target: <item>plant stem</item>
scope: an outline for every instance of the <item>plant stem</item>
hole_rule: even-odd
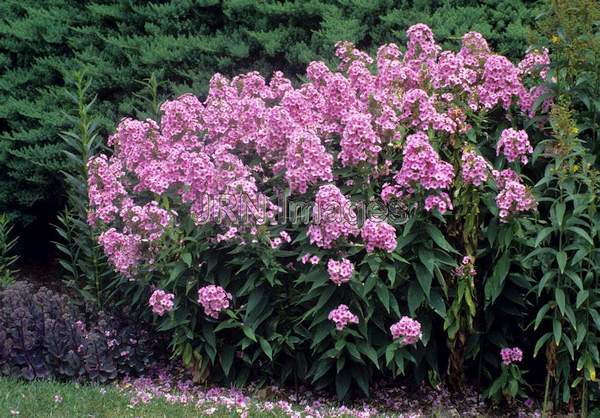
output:
[[[548,409],[549,394],[550,382],[550,374],[548,370],[547,373],[545,381],[545,385],[544,398],[542,412],[542,418],[543,418],[547,417]]]

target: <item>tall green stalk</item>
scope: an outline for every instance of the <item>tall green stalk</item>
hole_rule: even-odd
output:
[[[88,92],[91,82],[82,71],[73,74],[73,90],[66,92],[74,104],[74,113],[66,115],[73,128],[60,134],[65,146],[64,154],[69,164],[69,169],[62,172],[67,186],[67,206],[58,219],[57,232],[62,239],[55,244],[63,256],[59,261],[66,273],[65,280],[68,285],[76,289],[88,303],[93,303],[99,310],[105,306],[104,284],[113,273],[96,241],[93,228],[87,224],[88,209],[87,164],[90,158],[100,150],[102,145],[97,134],[97,124],[92,114],[95,99],[88,100]]]
[[[18,256],[13,255],[13,251],[18,239],[18,238],[12,236],[12,232],[13,228],[9,221],[8,217],[4,214],[0,214],[0,289],[4,288],[14,282],[14,275],[17,271],[13,269],[13,265],[18,261]]]

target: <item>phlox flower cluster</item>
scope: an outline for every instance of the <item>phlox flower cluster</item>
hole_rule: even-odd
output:
[[[448,133],[453,133],[457,131],[457,122],[452,118],[450,113],[440,113],[436,110],[434,98],[429,96],[424,90],[418,89],[409,89],[402,97],[399,109],[399,119],[403,122],[408,122],[412,126],[420,129],[425,130],[431,127],[436,130]]]
[[[198,289],[198,301],[203,307],[205,314],[213,318],[217,319],[221,311],[229,308],[232,295],[219,286],[213,285],[208,285]]]
[[[420,340],[422,336],[421,325],[418,321],[407,316],[403,316],[400,321],[394,324],[390,327],[390,331],[394,340],[401,340],[402,345],[410,345],[414,344]]]
[[[389,253],[391,253],[397,247],[396,232],[394,227],[383,221],[372,218],[368,218],[365,222],[361,230],[361,235],[365,245],[367,252],[372,252],[376,249],[381,249]]]
[[[531,75],[540,77],[544,80],[546,78],[549,70],[550,60],[549,52],[547,48],[542,48],[540,49],[534,49],[528,52],[522,60],[518,63],[518,68],[521,75]]]
[[[461,157],[462,166],[461,171],[462,180],[467,184],[470,184],[477,187],[481,186],[485,182],[486,182],[490,174],[491,168],[491,164],[488,162],[480,155],[471,150],[467,150],[465,149]]]
[[[91,210],[88,219],[90,223],[94,223],[97,219],[106,223],[112,222],[120,210],[119,208],[121,201],[127,198],[128,194],[121,181],[125,175],[122,164],[119,160],[110,159],[105,155],[102,154],[91,159],[88,164],[88,169],[90,173],[88,180],[88,190]]]
[[[187,94],[174,101],[168,101],[162,104],[160,108],[163,114],[160,124],[160,129],[163,138],[167,138],[192,145],[196,144],[197,136],[203,129],[206,121],[203,121],[204,109],[198,98],[190,94]]]
[[[431,195],[427,196],[425,200],[424,207],[426,211],[431,211],[436,208],[442,215],[448,210],[453,210],[453,205],[450,198],[448,194],[442,191],[439,195]]]
[[[526,93],[521,80],[518,68],[513,65],[506,57],[498,55],[490,55],[485,62],[483,72],[483,81],[478,87],[477,91],[480,103],[486,109],[491,109],[498,105],[502,106],[504,109],[508,109],[514,103],[515,99]]]
[[[280,238],[283,242],[290,243],[291,243],[292,239],[288,232],[284,231],[281,231],[279,234]]]
[[[536,112],[534,106],[537,100],[544,94],[549,92],[548,87],[542,84],[547,78],[550,65],[550,59],[548,50],[545,47],[540,50],[535,49],[528,52],[518,66],[523,83],[531,86],[528,90],[526,86],[519,100],[519,105],[524,113],[531,117],[536,117]],[[542,112],[546,113],[549,109],[552,103],[551,96],[544,100],[541,106]]]
[[[336,240],[343,238],[347,238],[358,234],[357,220],[348,198],[346,198],[336,186],[329,184],[320,187],[316,195],[313,210],[313,222],[309,227],[308,234],[311,243],[323,248],[331,248]]]
[[[420,188],[429,191],[439,191],[426,197],[424,204],[425,210],[430,211],[436,209],[443,214],[448,210],[452,210],[453,206],[449,195],[441,190],[449,188],[454,178],[454,170],[451,164],[442,160],[439,155],[433,148],[426,134],[422,132],[418,132],[407,137],[404,145],[402,166],[399,172],[394,176],[395,184],[385,184],[382,190],[382,199],[387,202],[391,197],[402,198],[408,196]]]
[[[335,55],[340,59],[340,63],[337,68],[341,71],[348,69],[353,62],[358,61],[368,64],[373,63],[373,59],[366,53],[355,48],[354,44],[348,41],[340,41],[335,44]]]
[[[440,189],[444,189],[449,187],[454,177],[453,165],[441,160],[437,152],[432,147],[426,134],[421,132],[407,136],[403,151],[403,159],[402,166],[399,172],[395,175],[394,179],[399,186],[410,190],[418,186],[428,190]]]
[[[309,185],[317,183],[320,181],[330,181],[333,179],[332,174],[332,167],[333,157],[328,153],[318,137],[315,133],[309,132],[296,131],[291,135],[289,144],[287,148],[286,171],[285,175],[290,187],[293,192],[305,193]]]
[[[441,50],[441,48],[435,41],[433,33],[427,25],[419,23],[408,28],[407,33],[408,40],[407,49],[405,56],[408,61],[415,61],[418,63],[428,62],[429,59],[434,59]]]
[[[120,214],[121,219],[125,222],[126,226],[123,232],[137,233],[141,236],[150,241],[154,241],[160,238],[164,230],[170,222],[172,217],[168,211],[159,207],[157,202],[153,201],[143,206],[138,206],[134,205],[129,202],[123,204]]]
[[[490,49],[488,44],[482,34],[472,31],[463,35],[463,43],[459,55],[464,59],[466,64],[470,67],[476,67],[482,63],[490,54]]]
[[[531,193],[521,181],[520,177],[513,170],[507,169],[496,174],[496,182],[499,188],[499,192],[496,197],[496,204],[499,210],[499,215],[502,222],[506,222],[511,215],[526,211],[533,210],[537,207],[537,203]]]
[[[505,188],[509,182],[520,182],[520,177],[514,170],[510,169],[506,169],[501,171],[496,170],[492,170],[492,175],[496,184],[499,189]]]
[[[472,257],[468,256],[464,256],[460,265],[454,269],[454,274],[458,277],[462,277],[468,274],[470,276],[476,276],[477,273],[474,265],[474,261]]]
[[[378,154],[382,150],[380,145],[381,140],[374,130],[371,119],[371,114],[354,112],[347,115],[345,119],[345,125],[340,142],[341,150],[339,157],[343,166],[351,165],[355,165],[363,161],[368,161],[372,163],[376,163]]]
[[[110,228],[98,236],[98,241],[102,246],[109,260],[115,268],[118,271],[126,277],[132,278],[136,266],[142,257],[141,250],[141,236],[132,234],[124,234],[118,231],[114,228]]]
[[[381,194],[381,198],[383,202],[388,203],[393,199],[397,199],[401,200],[406,197],[410,195],[409,193],[405,192],[406,191],[396,184],[384,183],[382,186]]]
[[[174,299],[175,295],[171,293],[168,293],[160,289],[156,289],[152,294],[149,300],[149,304],[155,314],[162,316],[167,312],[173,311],[174,303]]]
[[[302,264],[306,264],[309,263],[313,265],[315,265],[319,264],[320,260],[320,258],[316,255],[312,255],[308,253],[305,253],[301,258],[301,260]]]
[[[230,227],[224,234],[217,234],[216,238],[216,242],[228,241],[236,237],[238,233],[238,228],[234,227]]]
[[[209,245],[265,243],[275,249],[291,242],[290,235],[273,233],[277,215],[282,209],[275,204],[275,194],[281,190],[295,197],[314,198],[311,223],[305,231],[311,244],[327,251],[362,238],[367,251],[393,251],[397,245],[394,226],[369,218],[360,229],[350,202],[366,187],[381,192],[382,200],[400,199],[405,208],[445,213],[453,208],[451,189],[459,169],[463,183],[480,186],[487,182],[492,166],[467,145],[455,168],[444,156],[463,146],[460,138],[471,130],[471,113],[495,109],[530,113],[534,101],[544,90],[539,80],[547,76],[548,53],[543,50],[529,52],[517,66],[491,50],[479,32],[465,33],[459,52],[443,51],[426,25],[418,24],[408,28],[406,51],[392,43],[380,46],[375,60],[347,41],[336,44],[336,53],[342,62],[337,70],[330,69],[323,62],[313,61],[306,67],[306,83],[296,87],[278,71],[268,80],[255,71],[231,78],[216,73],[211,79],[207,96],[203,101],[190,94],[162,103],[160,121],[123,119],[107,141],[113,149],[111,156],[99,155],[89,161],[88,185],[90,206],[89,222],[100,229],[99,241],[115,269],[132,279],[144,264],[152,264],[162,239],[172,238],[165,230],[192,221],[210,235]],[[494,176],[498,189],[496,200],[502,220],[535,207],[535,202],[518,174],[504,171]],[[510,160],[525,162],[532,148],[524,131],[505,130],[496,149]],[[344,260],[329,273],[333,282],[342,283],[349,277],[349,266]],[[297,262],[319,264],[319,256],[307,254]]]
[[[281,231],[279,235],[280,236],[275,238],[271,240],[270,239],[271,248],[275,249],[280,247],[283,243],[289,243],[291,242],[291,238],[289,234],[285,231]]]
[[[133,172],[144,169],[142,167],[146,161],[146,158],[154,152],[158,152],[160,146],[159,127],[155,121],[148,119],[144,121],[140,121],[129,118],[125,118],[120,121],[115,133],[108,138],[108,145],[113,146],[114,153],[120,157],[119,160],[123,163],[124,167]]]
[[[358,324],[359,320],[357,316],[350,311],[348,307],[344,304],[340,304],[337,308],[331,311],[328,316],[328,319],[335,323],[336,329],[341,331],[349,324]]]
[[[330,280],[338,286],[349,281],[354,273],[354,265],[349,259],[343,258],[342,260],[338,261],[331,259],[328,262],[327,267]]]
[[[509,365],[517,362],[521,362],[523,354],[521,349],[517,347],[511,348],[502,348],[500,354],[504,365]]]
[[[521,163],[527,164],[528,160],[527,155],[532,153],[533,149],[529,142],[527,133],[522,130],[516,130],[512,128],[509,128],[502,131],[500,138],[497,144],[497,155],[503,154],[510,163],[520,158]]]

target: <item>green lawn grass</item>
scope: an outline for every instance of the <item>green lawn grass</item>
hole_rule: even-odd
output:
[[[91,418],[164,417],[173,418],[202,417],[207,415],[194,405],[172,405],[160,399],[154,400],[147,404],[130,407],[128,396],[112,386],[80,385],[50,381],[38,381],[29,383],[0,377],[0,417],[39,418],[55,417],[68,418],[74,417]],[[228,411],[221,405],[211,416],[217,418],[236,417],[240,414],[235,411]],[[267,414],[249,409],[249,417],[283,417],[284,415],[272,413]],[[59,402],[54,401],[56,394],[63,399]],[[12,411],[19,412],[16,416]]]

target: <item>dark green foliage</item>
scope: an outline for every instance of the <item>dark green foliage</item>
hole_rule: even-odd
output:
[[[386,42],[404,42],[406,27],[418,22],[427,23],[432,27],[442,45],[456,44],[460,36],[471,29],[482,32],[497,51],[510,56],[520,55],[526,47],[527,27],[537,13],[535,2],[521,0],[457,1],[422,1],[364,0],[257,2],[253,0],[144,2],[138,1],[80,1],[56,0],[41,2],[30,0],[7,0],[0,3],[0,98],[0,210],[7,210],[25,224],[44,212],[54,214],[62,205],[62,178],[58,174],[66,165],[59,133],[70,125],[63,113],[69,100],[63,89],[64,81],[74,70],[85,67],[94,82],[92,95],[98,95],[99,133],[104,136],[116,121],[127,115],[141,116],[137,110],[147,108],[137,94],[144,94],[145,87],[137,82],[155,74],[162,83],[158,91],[164,97],[191,91],[202,97],[214,72],[230,75],[255,69],[267,75],[277,68],[292,77],[302,72],[309,61],[319,59],[331,60],[335,42],[350,39],[363,49],[372,50]]]
[[[600,89],[600,3],[595,0],[552,0],[539,22],[537,29],[540,35],[551,46],[553,57],[553,74],[556,78],[556,83],[551,84],[552,89],[555,94],[569,100],[576,113],[574,114],[581,137],[596,156],[600,152]]]
[[[155,349],[161,344],[156,338],[133,321],[120,319],[114,316],[101,313],[92,324],[86,326],[85,317],[68,302],[68,297],[45,288],[35,291],[32,285],[24,282],[17,282],[0,293],[0,374],[28,379],[48,377],[105,382],[127,374],[139,374],[156,361]]]
[[[597,400],[597,370],[600,366],[600,354],[598,350],[600,338],[600,294],[599,289],[600,255],[598,251],[600,236],[600,220],[597,197],[600,189],[600,174],[597,156],[600,149],[598,140],[600,105],[597,98],[600,91],[600,25],[600,4],[593,0],[552,0],[538,27],[542,37],[552,54],[552,63],[547,83],[549,93],[555,100],[547,131],[550,137],[538,144],[534,153],[544,164],[543,175],[536,184],[540,215],[534,247],[526,258],[530,260],[532,276],[539,278],[532,290],[536,315],[533,324],[537,340],[533,355],[545,360],[546,379],[545,383],[543,413],[549,413],[562,404],[580,404],[581,416],[588,416],[589,410]]]

